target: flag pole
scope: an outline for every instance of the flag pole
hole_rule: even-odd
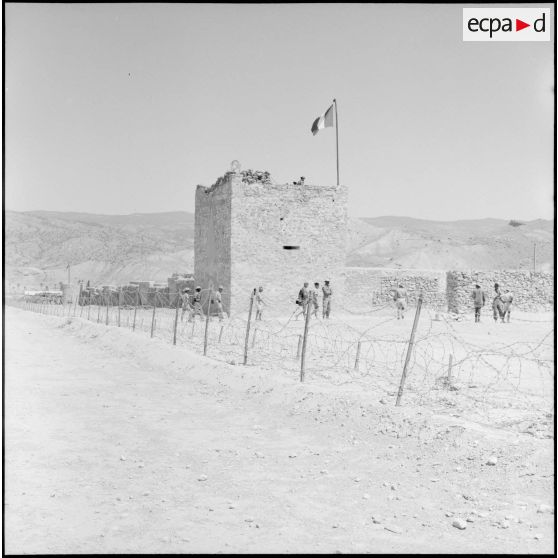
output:
[[[335,112],[336,134],[336,149],[337,171],[337,186],[339,186],[339,162],[338,141],[338,121],[337,104],[336,99],[332,99],[335,106]]]

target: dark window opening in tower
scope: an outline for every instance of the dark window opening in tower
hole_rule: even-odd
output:
[[[299,250],[300,248],[300,246],[296,245],[285,245],[284,244],[283,249],[288,250]]]

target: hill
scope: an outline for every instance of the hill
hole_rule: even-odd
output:
[[[485,270],[508,269],[533,269],[534,242],[536,246],[537,271],[551,271],[553,264],[553,223],[549,220],[535,220],[513,227],[508,221],[497,219],[463,220],[446,222],[415,219],[407,217],[377,217],[352,220],[350,227],[351,239],[347,256],[347,264],[353,266],[391,267],[421,269],[470,269]]]
[[[67,266],[69,262],[72,279],[91,280],[92,284],[101,283],[119,284],[134,280],[156,280],[163,281],[174,272],[185,272],[193,269],[194,216],[190,213],[181,212],[123,215],[100,215],[81,213],[43,212],[19,212],[7,211],[5,215],[5,247],[6,277],[10,282],[28,286],[66,281],[68,275]]]
[[[194,214],[186,212],[176,212],[122,215],[105,215],[40,211],[24,212],[6,211],[5,216],[5,246],[6,278],[9,283],[31,287],[68,280],[67,264],[70,264],[72,281],[76,279],[90,280],[94,284],[117,284],[135,280],[165,281],[172,273],[193,271]],[[397,268],[444,269],[533,269],[533,243],[537,242],[537,269],[551,271],[553,263],[553,222],[546,220],[536,220],[514,227],[504,220],[490,219],[442,222],[400,217],[350,218],[347,248],[347,265]]]

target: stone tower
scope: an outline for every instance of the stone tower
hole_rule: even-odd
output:
[[[263,286],[265,298],[268,304],[264,312],[268,315],[290,315],[296,308],[294,301],[303,282],[319,282],[321,287],[326,279],[330,280],[335,300],[340,300],[343,289],[347,224],[347,188],[343,186],[318,186],[291,184],[273,184],[266,173],[238,172],[231,171],[220,178],[210,187],[198,186],[196,190],[195,221],[195,282],[203,288],[224,286],[223,302],[226,311],[233,316],[247,311],[250,294],[254,287]]]

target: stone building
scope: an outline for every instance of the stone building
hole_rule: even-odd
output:
[[[294,301],[303,282],[320,282],[329,279],[335,292],[340,293],[343,288],[347,223],[347,188],[343,186],[318,186],[294,184],[274,184],[267,173],[230,171],[209,187],[198,186],[196,192],[195,217],[195,282],[204,288],[224,286],[223,302],[226,311],[232,315],[247,311],[251,291],[263,285],[269,314],[291,314],[296,307]]]

